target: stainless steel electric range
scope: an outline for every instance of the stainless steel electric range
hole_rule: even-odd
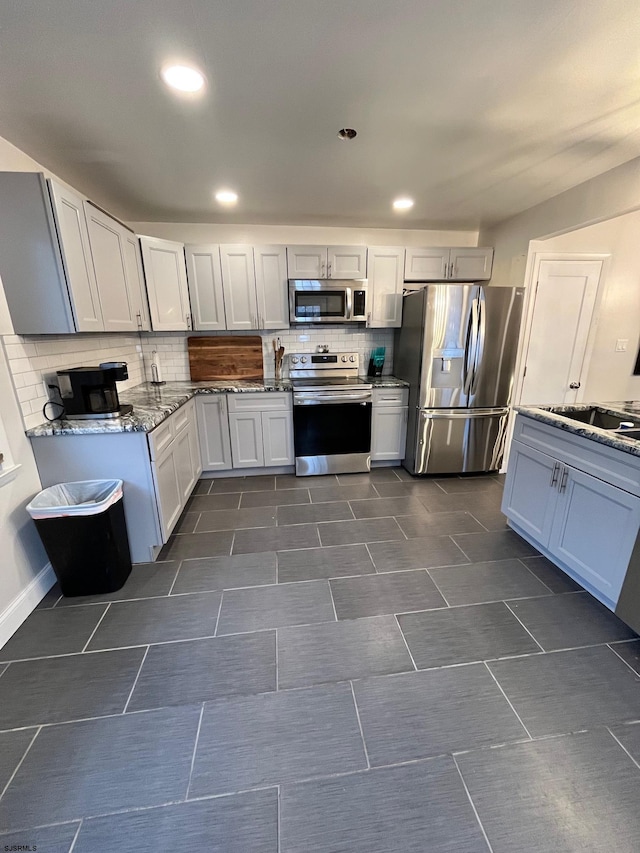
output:
[[[296,474],[300,476],[345,473],[366,472],[370,470],[372,385],[359,377],[359,357],[357,353],[295,353],[289,356],[289,372],[293,387],[293,413]]]

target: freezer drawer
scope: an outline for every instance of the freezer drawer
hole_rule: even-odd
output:
[[[508,417],[508,408],[487,410],[418,410],[416,419],[413,458],[409,452],[403,464],[412,474],[434,474],[484,472],[499,470],[503,455]]]

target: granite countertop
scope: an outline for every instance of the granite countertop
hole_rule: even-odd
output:
[[[289,379],[278,380],[266,378],[262,380],[227,380],[200,382],[184,381],[168,382],[160,386],[145,382],[119,394],[120,402],[131,404],[134,410],[131,414],[117,418],[84,420],[80,419],[62,419],[41,424],[26,431],[27,437],[133,432],[150,432],[181,406],[197,394],[284,392],[291,392],[293,386]],[[409,384],[390,375],[377,378],[367,378],[374,387],[402,387]]]
[[[596,407],[611,415],[618,417],[622,420],[637,420],[640,415],[640,402],[632,401],[589,403],[560,406],[516,406],[515,411],[523,415],[571,433],[600,443],[629,454],[640,456],[640,439],[620,433],[575,421],[570,419],[571,413],[585,410]],[[549,410],[553,408],[554,412]]]

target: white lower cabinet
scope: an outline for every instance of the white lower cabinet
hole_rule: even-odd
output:
[[[249,468],[294,465],[292,399],[291,393],[276,393],[262,394],[228,394],[228,402],[232,460],[234,468]]]
[[[182,497],[179,479],[178,466],[179,464],[173,441],[165,452],[153,463],[154,475],[160,520],[163,536],[163,541],[167,540],[180,515],[182,507]]]
[[[262,418],[260,412],[229,413],[229,421],[233,467],[238,468],[264,467],[265,463],[264,458],[262,430]]]
[[[614,608],[621,590],[640,526],[640,498],[515,439],[512,444],[502,506],[502,511],[519,530],[609,607]]]
[[[372,395],[372,424],[371,447],[371,461],[388,461],[403,460],[405,453],[408,407],[407,409],[408,393],[406,388],[374,388]]]
[[[227,407],[227,399],[225,394],[201,395],[196,400],[201,457],[203,469],[209,471],[232,469],[231,447]]]
[[[293,429],[292,412],[287,410],[282,412],[261,412],[264,455],[264,466],[278,466],[294,464]]]

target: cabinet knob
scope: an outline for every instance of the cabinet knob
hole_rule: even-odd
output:
[[[581,383],[579,382],[571,382],[569,387],[572,389],[578,389],[581,387]]]

